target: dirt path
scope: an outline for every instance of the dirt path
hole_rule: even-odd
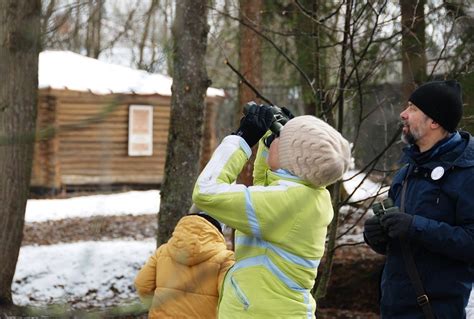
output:
[[[90,240],[99,241],[115,239],[124,239],[142,240],[146,238],[154,238],[157,230],[157,224],[156,215],[142,215],[140,216],[98,216],[90,218],[79,218],[42,222],[26,223],[24,228],[22,245],[29,245],[33,244],[44,245]]]

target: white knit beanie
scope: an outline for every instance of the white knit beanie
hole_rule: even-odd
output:
[[[348,141],[335,129],[325,122],[313,116],[306,115],[293,118],[283,127],[280,134],[279,149],[279,158],[281,168],[285,169],[297,176],[312,183],[315,186],[324,186],[329,185],[340,179],[349,167],[350,161],[350,147]]]

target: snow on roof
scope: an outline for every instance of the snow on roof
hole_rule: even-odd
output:
[[[150,94],[157,94],[165,96],[171,96],[171,92],[172,78],[161,74],[153,74],[142,70],[138,70],[122,66],[111,64],[68,51],[42,51],[39,56],[39,88],[65,89],[79,91],[89,91],[95,94],[110,94],[114,93],[147,95]],[[220,89],[212,88],[208,88],[207,92],[207,96],[225,96],[224,91]]]

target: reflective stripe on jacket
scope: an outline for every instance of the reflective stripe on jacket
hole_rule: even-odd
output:
[[[314,318],[315,302],[310,293],[314,283],[320,258],[323,256],[327,227],[333,216],[333,211],[329,192],[323,187],[316,187],[282,170],[273,173],[266,164],[267,148],[260,142],[254,166],[254,186],[247,187],[243,185],[234,183],[251,154],[251,150],[241,137],[233,135],[226,137],[216,150],[211,159],[199,177],[194,189],[193,200],[198,207],[220,221],[236,230],[236,264],[231,268],[226,276],[222,298],[219,305],[219,318],[266,318],[278,316],[286,318]]]

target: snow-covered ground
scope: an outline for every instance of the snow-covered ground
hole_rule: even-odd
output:
[[[30,199],[27,203],[25,218],[25,222],[42,222],[48,220],[57,220],[69,218],[84,218],[94,216],[135,215],[158,214],[160,203],[160,195],[158,190],[150,190],[148,191],[135,191],[123,193],[107,195],[97,195],[77,197],[66,199],[46,200],[42,199],[38,200]]]
[[[74,304],[79,307],[83,305],[106,306],[118,299],[128,300],[136,298],[133,281],[138,270],[155,248],[155,240],[130,241],[124,240],[82,242],[41,246],[25,246],[21,248],[12,290],[15,303],[22,305],[42,305],[54,303]],[[159,191],[148,191],[138,192],[134,191],[120,194],[87,196],[65,199],[28,200],[26,214],[26,222],[35,222],[102,215],[155,214],[159,211]],[[368,189],[375,190],[380,187],[364,184],[364,194],[356,193],[353,200],[369,193]],[[468,311],[468,319],[474,319],[474,294],[472,294]],[[345,186],[348,191],[358,182],[354,178]]]
[[[349,202],[351,203],[364,200],[372,196],[376,196],[385,197],[388,190],[388,186],[382,186],[378,183],[373,182],[368,178],[364,178],[367,174],[358,174],[358,171],[354,170],[350,170],[344,174],[343,178],[344,184],[343,184],[346,191],[350,197]]]
[[[105,306],[122,299],[129,301],[136,298],[133,281],[135,275],[155,248],[156,242],[152,239],[140,241],[117,240],[109,241],[92,241],[40,246],[35,245],[23,246],[20,251],[17,267],[12,288],[14,302],[19,305],[72,304],[79,308],[86,305]],[[140,215],[155,214],[159,211],[160,195],[158,189],[148,191],[135,191],[117,194],[84,196],[66,199],[54,199],[28,200],[24,219],[27,223],[72,218],[85,218],[93,216]]]
[[[92,305],[97,307],[111,305],[121,300],[129,301],[137,298],[133,285],[133,279],[145,261],[151,254],[155,247],[155,240],[135,241],[128,241],[118,240],[116,241],[94,242],[90,241],[44,246],[26,246],[21,248],[17,267],[12,288],[14,303],[21,305],[42,305],[50,303],[61,304],[73,304],[77,307]]]

